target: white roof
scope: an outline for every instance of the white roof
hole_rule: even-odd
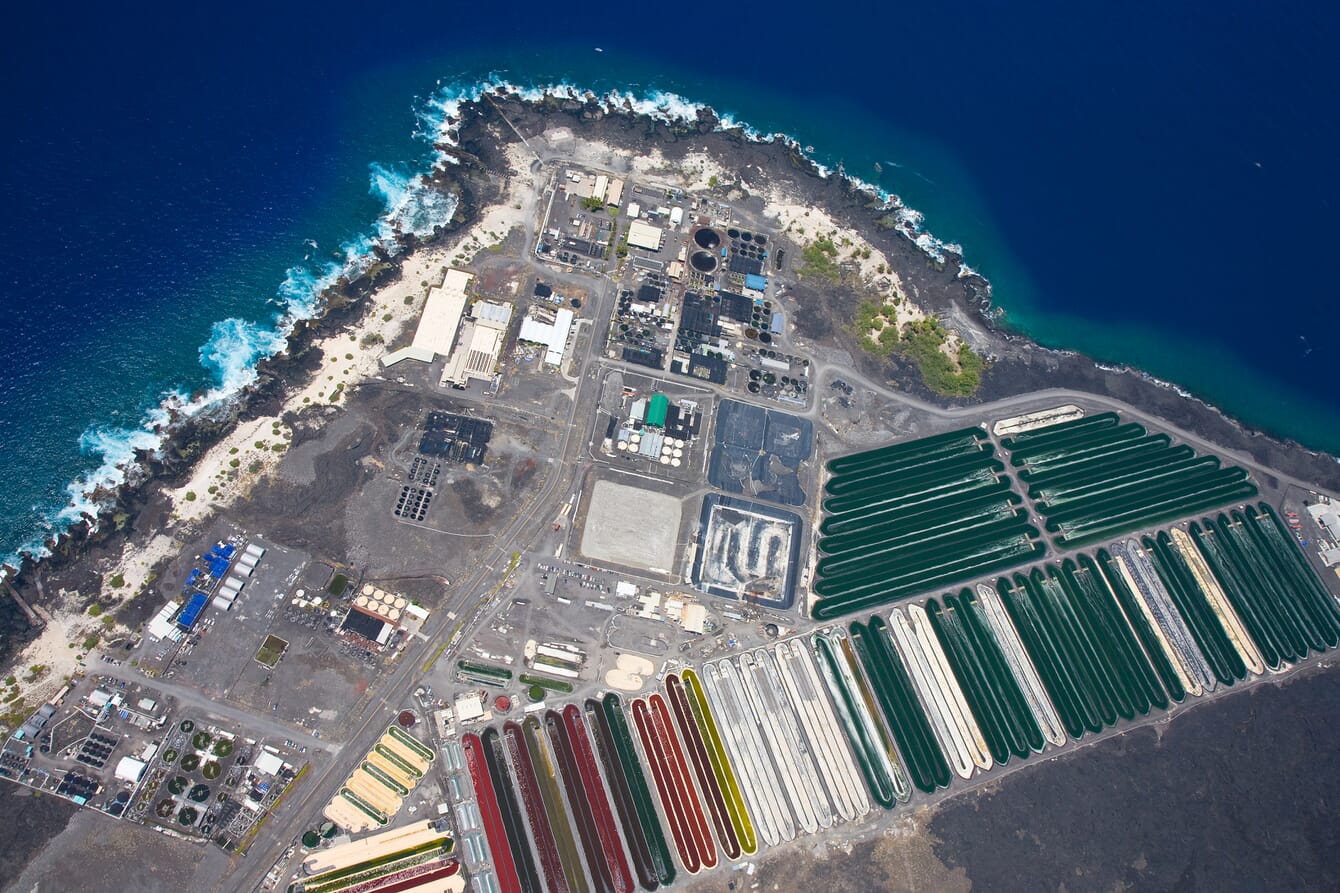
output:
[[[506,323],[500,324],[490,320],[472,320],[467,322],[462,331],[460,341],[444,368],[439,384],[444,386],[448,383],[464,386],[472,378],[488,381],[494,376],[506,333]]]
[[[523,319],[521,329],[518,336],[519,340],[543,344],[547,347],[545,362],[551,365],[561,365],[569,334],[574,318],[573,311],[561,307],[555,313],[555,323],[546,324],[529,317]]]
[[[630,225],[627,242],[630,246],[657,252],[660,248],[663,231],[659,228],[635,219]]]
[[[412,359],[420,362],[431,363],[434,358],[434,354],[432,350],[425,348],[417,348],[409,346],[388,353],[381,357],[380,361],[384,367],[388,368],[408,359]]]
[[[512,305],[479,300],[473,305],[471,313],[472,317],[478,320],[485,320],[500,323],[505,327],[510,321],[513,311]]]
[[[459,696],[455,703],[455,710],[457,718],[463,722],[477,719],[483,716],[484,712],[481,699],[477,694]]]
[[[254,762],[254,766],[257,771],[267,775],[277,775],[282,769],[285,763],[279,757],[266,751],[262,750],[256,758]]]
[[[702,604],[695,604],[684,605],[681,615],[681,625],[687,633],[701,634],[705,632],[706,609]]]
[[[146,767],[146,763],[131,756],[125,756],[120,759],[115,770],[115,778],[133,784],[139,781]]]
[[[448,269],[440,286],[430,289],[412,344],[413,348],[430,351],[435,355],[450,355],[467,302],[466,289],[474,275],[460,270]]]

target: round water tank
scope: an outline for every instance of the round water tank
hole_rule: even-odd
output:
[[[681,458],[683,454],[683,450],[679,448],[675,448],[672,453],[674,458]]]
[[[398,714],[397,719],[398,724],[404,728],[409,728],[416,724],[417,719],[414,713],[409,710],[403,710]]]
[[[495,710],[500,713],[507,713],[511,708],[511,702],[510,698],[504,695],[499,695],[494,702]]]
[[[681,459],[677,458],[672,458],[670,463],[672,467],[678,468],[682,464]]]
[[[355,600],[355,605],[359,607],[366,607],[369,603],[368,597],[364,595],[359,595]]]
[[[683,448],[685,445],[685,440],[678,438],[674,439],[674,446],[677,448]]]
[[[372,584],[368,583],[362,587],[362,594],[366,596],[370,595],[374,592],[375,588]]]
[[[671,461],[671,457],[663,455],[660,459],[660,463],[664,465],[669,465]]]
[[[394,602],[394,607],[398,609],[404,609],[408,603],[406,599],[402,597],[397,597]]]
[[[625,441],[620,441],[617,445],[617,449],[621,451],[625,451],[628,449],[628,445]]]

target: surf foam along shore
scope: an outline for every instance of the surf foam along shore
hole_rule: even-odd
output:
[[[600,93],[568,83],[522,86],[494,77],[470,83],[440,83],[434,95],[416,109],[415,137],[429,141],[435,148],[425,169],[416,172],[376,162],[369,163],[370,192],[382,199],[384,211],[369,230],[340,245],[341,260],[314,266],[311,255],[289,269],[272,300],[280,308],[267,324],[233,317],[215,322],[209,339],[200,349],[201,366],[213,375],[214,386],[193,397],[178,389],[170,392],[134,427],[91,424],[81,439],[81,452],[100,463],[67,486],[67,504],[49,512],[27,542],[0,558],[0,580],[11,576],[26,558],[35,561],[50,555],[52,546],[81,524],[95,531],[98,519],[125,486],[143,483],[146,478],[144,458],[157,458],[168,438],[186,421],[229,408],[257,379],[258,364],[285,351],[298,322],[320,318],[330,288],[358,279],[381,255],[397,257],[409,241],[429,238],[455,216],[459,197],[434,186],[431,177],[446,166],[457,164],[458,132],[465,106],[487,101],[490,96],[508,96],[535,103],[551,100],[595,104],[611,114],[623,114],[669,125],[694,126],[708,119],[716,132],[735,133],[749,142],[782,145],[821,178],[840,177],[855,190],[880,203],[896,220],[895,228],[936,263],[946,263],[950,254],[961,265],[962,247],[941,240],[923,229],[923,216],[892,193],[816,161],[812,149],[786,133],[760,131],[730,115],[672,92],[652,90],[644,94],[615,90]],[[975,275],[974,270],[960,265],[960,275]]]
[[[780,144],[809,164],[814,172],[823,179],[838,175],[855,190],[880,203],[896,220],[895,230],[903,234],[936,263],[946,263],[950,254],[961,265],[960,276],[976,276],[976,271],[962,264],[963,248],[958,244],[941,240],[924,228],[924,214],[907,206],[899,196],[846,172],[839,166],[836,170],[818,161],[813,146],[803,146],[794,136],[781,132],[765,132],[737,119],[733,114],[669,91],[654,89],[642,94],[615,89],[599,92],[565,82],[543,85],[519,85],[505,79],[493,77],[470,85],[440,84],[437,94],[425,104],[429,114],[420,121],[427,125],[432,117],[439,120],[437,142],[454,148],[462,103],[486,101],[488,96],[509,96],[535,103],[553,100],[594,104],[611,114],[623,113],[670,125],[693,126],[704,120],[715,121],[714,131],[738,133],[746,141],[763,144]]]
[[[382,200],[384,210],[370,231],[340,244],[341,259],[315,265],[310,254],[289,269],[270,302],[278,307],[266,322],[232,317],[214,322],[208,340],[199,349],[199,361],[213,385],[193,396],[181,389],[169,390],[134,427],[94,423],[80,436],[80,453],[98,464],[66,485],[66,504],[46,511],[28,539],[0,556],[0,580],[10,578],[26,559],[36,561],[49,556],[53,546],[82,524],[96,531],[99,517],[114,501],[122,487],[145,481],[145,458],[158,458],[169,437],[186,421],[233,408],[232,404],[257,380],[259,364],[284,352],[298,323],[320,318],[329,289],[359,278],[380,256],[396,257],[407,243],[406,237],[427,238],[455,217],[457,197],[437,190],[429,181],[433,169],[446,158],[440,151],[427,172],[409,173],[376,163],[369,166],[369,192]]]

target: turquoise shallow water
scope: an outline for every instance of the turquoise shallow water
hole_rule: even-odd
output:
[[[379,13],[337,2],[316,18],[303,10],[188,10],[165,6],[67,19],[28,8],[16,23],[28,37],[1,64],[15,100],[0,175],[3,281],[10,322],[7,365],[0,384],[0,555],[33,546],[87,507],[81,491],[118,478],[117,464],[157,438],[148,428],[163,400],[225,395],[245,382],[256,359],[280,346],[285,319],[308,314],[322,278],[361,257],[392,215],[411,228],[429,226],[452,208],[416,197],[411,176],[431,159],[436,95],[492,74],[519,84],[565,83],[651,95],[668,90],[717,108],[761,131],[791,133],[822,162],[874,182],[924,213],[927,231],[964,247],[968,263],[990,278],[1009,324],[1041,341],[1148,369],[1257,426],[1320,448],[1340,449],[1340,409],[1331,381],[1340,308],[1320,269],[1336,241],[1338,124],[1313,110],[1334,105],[1328,48],[1340,33],[1333,13],[1298,5],[1268,15],[1244,3],[1221,4],[1212,20],[1169,11],[1155,30],[1130,10],[1079,10],[1061,3],[1016,11],[971,3],[949,24],[939,12],[891,6],[852,19],[818,18],[801,30],[781,16],[723,11],[716,27],[742,29],[737,41],[691,39],[656,16],[604,28],[524,2],[501,21],[480,12],[447,21],[439,9],[394,4]]]

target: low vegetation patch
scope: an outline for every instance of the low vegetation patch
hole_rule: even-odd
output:
[[[840,270],[837,262],[838,248],[829,237],[819,237],[802,248],[802,258],[804,262],[798,271],[801,276],[823,278],[836,283],[840,278]]]
[[[980,385],[984,362],[967,344],[960,343],[952,357],[944,349],[950,334],[938,320],[929,317],[904,323],[900,329],[889,308],[875,301],[868,301],[859,306],[853,327],[866,351],[882,358],[900,356],[914,363],[927,387],[940,395],[965,397],[974,394]]]

